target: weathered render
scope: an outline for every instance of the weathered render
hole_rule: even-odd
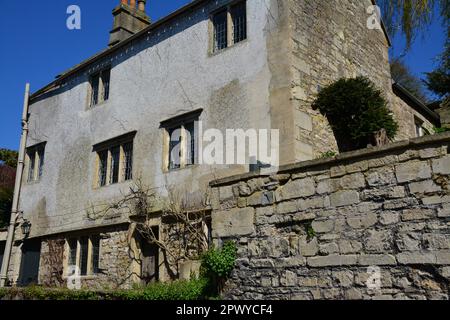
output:
[[[100,235],[100,274],[82,278],[83,285],[94,287],[113,285],[128,286],[139,278],[140,266],[130,257],[129,218],[127,213],[119,212],[96,219],[89,219],[89,213],[122,197],[138,179],[164,197],[172,190],[188,194],[190,199],[201,199],[208,206],[210,180],[248,172],[249,165],[197,165],[170,171],[164,168],[164,131],[161,127],[162,122],[193,111],[201,111],[199,119],[204,129],[280,129],[280,162],[285,164],[314,159],[324,152],[337,149],[335,140],[325,118],[311,108],[311,103],[320,88],[339,78],[366,75],[376,83],[385,93],[402,128],[398,139],[414,137],[412,117],[403,118],[407,104],[394,104],[388,61],[388,42],[384,31],[367,29],[367,8],[373,1],[347,0],[321,1],[247,0],[247,36],[245,40],[218,52],[211,52],[211,13],[233,2],[228,0],[196,0],[169,16],[136,33],[63,74],[55,82],[31,95],[30,106],[28,147],[45,142],[45,163],[40,181],[27,182],[25,173],[20,198],[20,209],[32,225],[31,232],[25,243],[19,227],[15,235],[15,244],[9,270],[10,284],[16,283],[20,274],[22,245],[31,240],[42,241],[39,281],[47,284],[56,271],[49,267],[45,256],[50,251],[48,241],[93,233]],[[94,145],[134,132],[133,180],[97,188],[97,158]],[[89,107],[90,77],[105,67],[111,67],[109,99],[93,107]],[[241,233],[259,226],[249,226],[251,215],[250,211],[238,213]],[[67,242],[64,246],[62,278],[66,278]],[[162,265],[160,275],[161,281],[170,278]],[[161,224],[156,215],[154,225]],[[219,228],[215,232],[228,232]],[[31,166],[27,160],[26,170]],[[294,187],[290,193],[297,193]]]
[[[449,299],[450,287],[450,133],[396,143],[384,148],[370,149],[342,154],[334,159],[316,160],[282,168],[278,174],[271,176],[246,175],[234,177],[213,182],[213,234],[216,243],[232,240],[238,244],[239,257],[236,268],[228,282],[225,297],[232,299],[443,299]],[[222,194],[231,195],[225,199]]]

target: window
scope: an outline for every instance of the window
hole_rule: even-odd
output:
[[[97,154],[97,172],[96,176],[95,187],[102,187],[108,185],[119,183],[133,179],[132,169],[133,167],[133,139],[136,132],[132,132],[121,137],[94,146],[94,150]]]
[[[422,137],[426,135],[426,131],[423,126],[423,122],[424,123],[421,119],[415,117],[415,125],[416,137]]]
[[[94,275],[99,273],[100,240],[100,238],[97,234],[92,236],[85,236],[77,238],[67,239],[68,256],[67,265],[69,267],[77,267],[77,270],[81,276]],[[67,270],[73,271],[73,268],[67,268]]]
[[[91,76],[90,81],[91,90],[90,105],[92,107],[97,105],[108,100],[109,99],[110,83],[110,73],[112,69],[108,68],[97,73]]]
[[[247,32],[246,9],[246,4],[247,3],[243,2],[231,7],[231,15],[233,27],[233,40],[235,44],[240,42],[246,39],[247,37]]]
[[[213,31],[213,52],[217,52],[240,42],[247,38],[247,24],[246,1],[242,1],[236,4],[231,5],[224,9],[215,13],[211,18]]]
[[[198,162],[197,153],[198,146],[197,127],[199,116],[202,110],[200,109],[184,115],[162,122],[161,126],[166,132],[164,144],[165,145],[164,160],[164,169],[169,171],[190,166],[195,164]]]
[[[39,181],[43,174],[44,163],[45,149],[45,143],[44,143],[31,147],[27,149],[28,163],[28,182]]]

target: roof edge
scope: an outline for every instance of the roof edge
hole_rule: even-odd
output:
[[[135,40],[146,34],[150,31],[166,23],[193,8],[209,0],[194,0],[166,16],[151,24],[139,32],[120,42],[112,47],[99,52],[74,67],[67,70],[60,75],[58,75],[56,79],[40,89],[33,93],[30,97],[30,104],[35,99],[51,90],[56,88],[61,82],[69,77],[74,74],[83,69],[88,65],[95,62],[116,51],[117,51]]]

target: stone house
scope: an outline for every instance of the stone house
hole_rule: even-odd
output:
[[[195,0],[159,21],[151,22],[145,11],[146,0],[122,2],[113,10],[114,25],[110,35],[109,47],[58,76],[56,80],[30,96],[28,151],[19,205],[24,218],[32,223],[30,233],[25,239],[17,227],[8,274],[9,283],[23,285],[35,282],[55,284],[51,277],[59,276],[65,280],[70,264],[79,267],[83,285],[95,287],[110,286],[128,286],[143,279],[144,270],[150,270],[153,279],[166,280],[170,278],[157,248],[136,245],[143,259],[136,261],[130,258],[130,217],[124,213],[93,220],[88,218],[88,210],[121,197],[138,178],[164,198],[173,188],[189,195],[191,199],[206,200],[210,181],[249,171],[250,165],[198,165],[198,137],[192,134],[198,120],[205,129],[280,129],[280,164],[286,164],[315,159],[325,152],[338,148],[326,119],[310,106],[320,88],[342,77],[367,76],[384,92],[400,128],[397,140],[403,140],[422,134],[418,127],[431,131],[436,121],[435,114],[413,106],[393,89],[388,60],[389,39],[383,29],[369,29],[367,8],[374,3],[369,0],[300,1],[296,0]],[[181,129],[181,161],[177,166],[171,158],[172,145],[170,137],[175,129]],[[153,224],[157,228],[162,221],[155,213]],[[145,267],[144,260],[154,265]],[[60,260],[51,263],[55,256]]]

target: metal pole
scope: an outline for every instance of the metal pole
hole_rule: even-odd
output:
[[[24,167],[25,151],[28,132],[28,116],[29,100],[30,84],[26,83],[22,119],[22,132],[20,145],[18,162],[17,167],[15,184],[10,223],[8,229],[7,239],[5,247],[4,255],[1,267],[0,278],[0,287],[4,287],[6,283],[14,236],[15,226],[19,211],[18,210],[23,171]]]

